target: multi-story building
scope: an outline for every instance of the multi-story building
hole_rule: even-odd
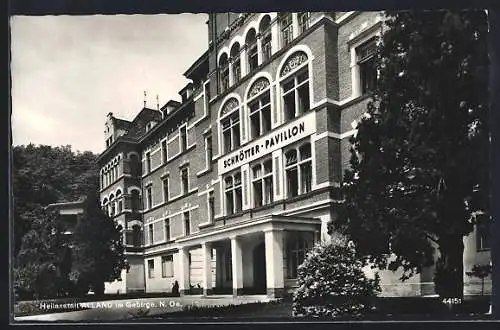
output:
[[[131,268],[123,273],[122,280],[106,284],[107,292],[154,291],[170,291],[173,283],[178,280],[181,294],[231,292],[236,295],[244,293],[265,293],[272,297],[279,296],[296,285],[297,267],[303,260],[306,252],[315,242],[327,239],[327,224],[335,215],[343,173],[349,163],[349,137],[356,133],[356,121],[363,115],[376,78],[373,62],[376,35],[383,31],[382,13],[377,12],[305,12],[301,13],[210,13],[208,23],[208,49],[184,74],[191,82],[180,91],[181,101],[171,100],[159,109],[143,108],[132,122],[116,118],[110,112],[105,127],[106,150],[98,157],[101,168],[101,199],[104,208],[123,225],[127,254]],[[385,294],[416,295],[432,293],[432,272],[428,271],[401,284],[398,273],[382,272],[382,285]],[[473,238],[464,259],[489,258],[489,252],[474,248]]]

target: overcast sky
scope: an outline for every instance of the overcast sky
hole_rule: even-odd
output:
[[[13,144],[18,145],[31,143],[57,146],[70,144],[74,150],[100,152],[104,149],[104,125],[107,113],[111,111],[117,117],[131,120],[143,108],[144,90],[148,91],[148,107],[155,108],[158,93],[161,106],[170,99],[180,100],[178,92],[188,82],[182,74],[208,47],[207,22],[208,14],[171,14],[166,15],[62,16],[42,16],[38,17],[16,16],[11,19],[12,128]]]

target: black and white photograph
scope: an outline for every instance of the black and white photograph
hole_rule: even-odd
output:
[[[490,11],[480,8],[464,9],[166,13],[51,15],[11,15],[10,20],[11,131],[10,274],[11,324],[66,323],[169,323],[468,320],[495,321],[500,309],[494,302],[492,212],[491,84]]]

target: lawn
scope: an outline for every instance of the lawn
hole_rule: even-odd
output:
[[[344,317],[336,319],[341,321],[360,320],[455,320],[488,319],[492,316],[485,315],[489,308],[489,297],[475,297],[465,300],[461,305],[450,308],[443,304],[439,298],[409,297],[401,297],[393,298],[383,297],[377,298],[375,302],[376,310],[369,314],[359,317]],[[164,321],[189,320],[197,321],[204,320],[211,321],[215,320],[228,321],[234,320],[239,321],[243,320],[260,321],[284,321],[292,319],[292,302],[287,300],[264,303],[253,303],[238,305],[203,307],[191,307],[182,311],[152,316],[137,316],[135,320],[160,320]],[[310,320],[306,318],[293,318],[295,320]]]

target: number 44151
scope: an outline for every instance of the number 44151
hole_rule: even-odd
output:
[[[456,304],[460,304],[462,303],[462,299],[460,298],[444,298],[442,302],[445,304],[449,304],[452,305]]]

